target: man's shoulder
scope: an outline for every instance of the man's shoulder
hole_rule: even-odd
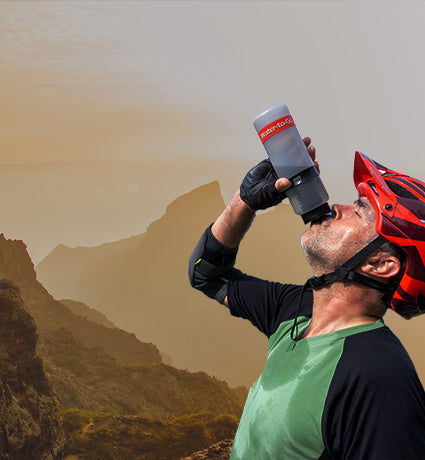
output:
[[[400,341],[396,336],[387,326],[353,335],[347,338],[345,342],[344,349],[340,362],[341,371],[345,371],[352,376],[357,375],[364,382],[368,381],[372,383],[383,382],[387,384],[400,382],[417,376],[414,366],[406,350]]]
[[[297,311],[300,316],[311,316],[313,298],[312,289],[307,289],[301,299],[302,286],[293,284],[284,284],[270,281],[250,276],[238,271],[234,270],[228,285],[228,304],[230,312],[233,316],[240,317],[250,320],[258,329],[269,337],[274,333],[282,322],[293,319]]]
[[[425,426],[425,393],[412,363],[402,344],[389,328],[383,326],[347,337],[328,392],[322,419],[322,431],[325,444],[329,452],[335,453],[335,458],[380,458],[384,459],[424,458],[425,446],[424,430]]]

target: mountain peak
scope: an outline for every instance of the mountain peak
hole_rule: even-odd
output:
[[[0,236],[0,277],[12,280],[20,280],[24,279],[31,280],[36,280],[36,274],[34,269],[34,265],[27,251],[27,247],[22,240],[17,240],[7,239],[2,232]],[[10,259],[14,261],[14,264],[9,264]]]
[[[171,212],[175,208],[181,206],[190,206],[194,204],[201,204],[202,206],[206,203],[211,204],[219,204],[220,206],[224,206],[224,201],[222,197],[221,192],[220,186],[218,181],[215,181],[202,185],[180,196],[175,199],[168,205],[166,209],[166,213]]]
[[[196,216],[196,221],[209,223],[212,216],[217,217],[225,207],[225,203],[223,199],[218,181],[214,181],[198,187],[176,198],[168,205],[164,214],[158,219],[150,224],[146,232],[148,236],[154,227],[156,229],[158,224],[166,226],[171,223],[176,231],[176,224],[184,227],[186,220],[190,217]]]

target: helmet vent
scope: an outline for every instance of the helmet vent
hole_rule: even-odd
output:
[[[377,162],[373,160],[372,160],[375,166],[379,171],[382,174],[386,173],[388,170],[388,168]]]
[[[374,191],[375,195],[379,195],[378,194],[375,183],[371,181],[368,181],[367,183],[371,188]]]
[[[414,194],[399,184],[388,180],[385,180],[386,183],[391,190],[392,191],[398,196],[410,199],[419,200]]]

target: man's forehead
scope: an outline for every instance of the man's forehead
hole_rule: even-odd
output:
[[[360,195],[358,199],[361,203],[367,207],[373,207],[370,201],[366,196],[362,195]]]

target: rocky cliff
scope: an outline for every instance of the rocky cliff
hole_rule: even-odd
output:
[[[32,318],[26,310],[18,289],[6,280],[0,280],[0,392],[2,396],[0,400],[0,458],[5,459],[21,460],[57,459],[62,458],[64,438],[57,406],[54,399],[51,386],[44,372],[42,361],[36,352],[37,336],[36,327]]]
[[[65,409],[76,408],[98,412],[114,412],[120,414],[131,414],[146,413],[158,419],[167,419],[192,412],[209,411],[216,415],[223,413],[240,414],[246,393],[232,390],[228,385],[201,372],[195,374],[164,365],[155,345],[140,342],[135,336],[117,328],[103,316],[93,311],[88,306],[71,304],[72,308],[83,315],[73,313],[68,307],[53,298],[36,279],[34,269],[23,242],[7,240],[2,236],[0,240],[0,271],[3,276],[13,280],[19,287],[28,310],[33,315],[40,334],[38,350],[43,359],[61,408]],[[106,322],[107,327],[87,319],[87,313],[95,321]]]
[[[163,362],[156,346],[151,343],[144,343],[137,339],[134,334],[115,328],[106,327],[73,312],[64,304],[54,299],[46,289],[38,282],[35,270],[24,243],[19,240],[7,240],[2,233],[0,239],[0,277],[10,280],[19,287],[23,299],[28,310],[34,318],[42,340],[43,341],[45,331],[51,331],[62,327],[72,332],[75,338],[87,347],[100,347],[109,355],[119,362],[139,363],[154,362]]]

